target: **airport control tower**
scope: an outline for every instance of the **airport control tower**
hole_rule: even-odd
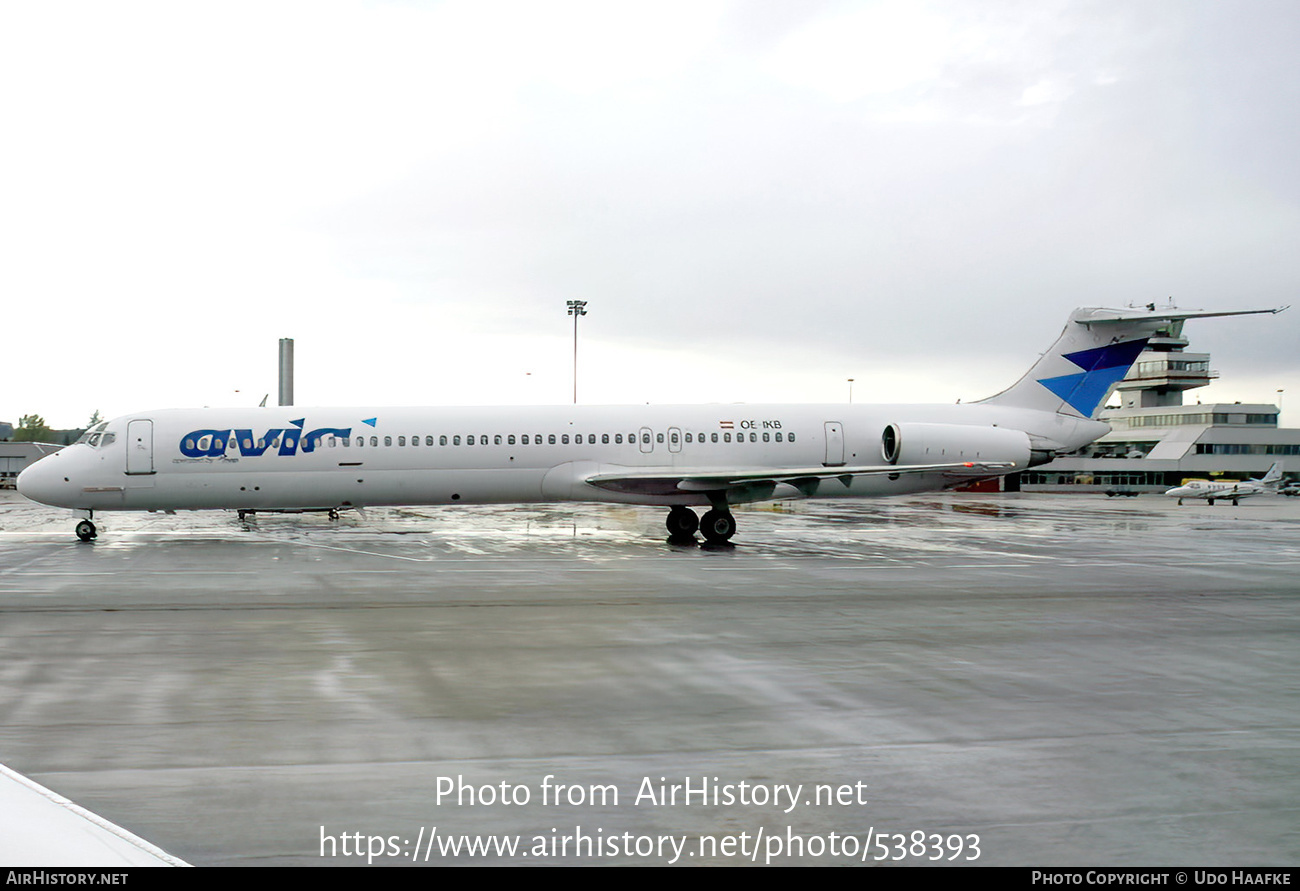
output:
[[[1182,405],[1184,391],[1206,386],[1219,374],[1209,369],[1209,353],[1185,353],[1188,341],[1182,332],[1185,319],[1173,322],[1150,339],[1146,351],[1142,353],[1126,377],[1117,384],[1116,389],[1121,399],[1121,411],[1128,410]]]

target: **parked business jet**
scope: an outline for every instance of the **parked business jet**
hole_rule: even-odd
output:
[[[1150,309],[1146,310],[1078,309],[1055,343],[1014,386],[977,403],[945,405],[819,405],[587,406],[447,408],[277,408],[165,410],[123,416],[94,426],[76,443],[29,466],[18,478],[18,491],[34,500],[83,512],[75,533],[84,541],[96,537],[93,511],[142,510],[330,511],[374,505],[423,505],[589,501],[668,506],[667,530],[676,538],[693,537],[698,529],[709,542],[727,542],[736,531],[731,505],[776,499],[881,496],[936,490],[1023,470],[1088,444],[1110,429],[1091,417],[1155,334],[1169,323],[1191,318],[1247,314]],[[701,519],[691,508],[708,507]]]
[[[1282,462],[1275,462],[1262,478],[1245,481],[1221,481],[1191,480],[1180,486],[1168,489],[1164,495],[1178,498],[1178,504],[1182,505],[1185,498],[1207,499],[1210,506],[1217,500],[1231,500],[1234,506],[1238,505],[1241,498],[1262,494],[1277,494],[1282,475]]]

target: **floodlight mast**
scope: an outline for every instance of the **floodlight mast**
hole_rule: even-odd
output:
[[[566,302],[569,315],[573,316],[574,322],[573,371],[573,403],[577,403],[577,366],[578,344],[578,318],[586,314],[587,301],[571,300]]]

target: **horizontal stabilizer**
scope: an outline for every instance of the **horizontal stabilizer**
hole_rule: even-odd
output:
[[[1264,309],[1221,312],[1171,309],[1163,310],[1143,310],[1127,309],[1123,310],[1105,309],[1087,310],[1088,316],[1074,319],[1084,324],[1095,324],[1162,321],[1175,321],[1196,318],[1224,317],[1257,314],[1276,314],[1288,310],[1289,306]]]

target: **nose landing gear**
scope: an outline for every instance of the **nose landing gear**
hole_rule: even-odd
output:
[[[89,541],[97,537],[97,529],[95,524],[89,519],[82,519],[76,526],[75,533],[82,542]]]

